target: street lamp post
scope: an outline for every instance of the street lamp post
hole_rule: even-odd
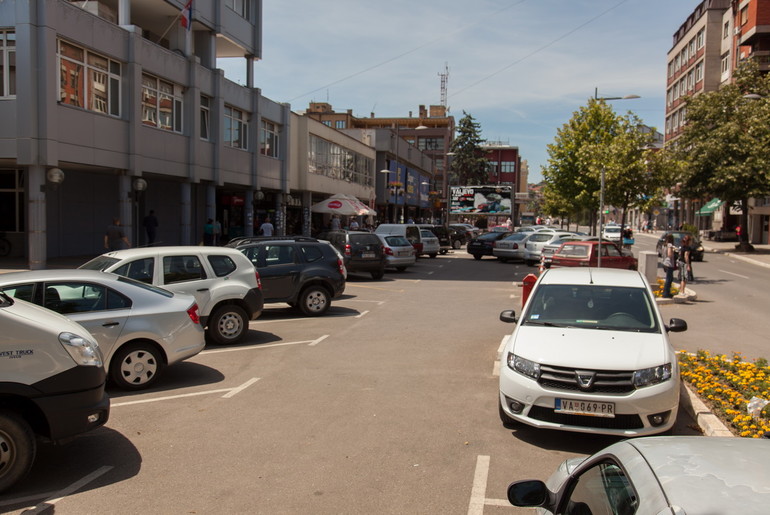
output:
[[[601,169],[600,186],[599,227],[599,238],[597,262],[597,268],[601,268],[602,245],[603,227],[604,205],[605,175],[605,169],[603,165]],[[636,99],[640,98],[639,96],[634,94],[615,97],[599,97],[598,90],[598,86],[595,90],[594,99],[598,101],[623,100],[628,99]]]

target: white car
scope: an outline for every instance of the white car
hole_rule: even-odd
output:
[[[601,268],[558,268],[547,270],[540,275],[524,306],[521,317],[517,318],[512,310],[500,313],[501,321],[518,323],[502,350],[499,385],[499,413],[504,426],[519,422],[536,427],[622,436],[640,436],[664,432],[673,426],[678,412],[680,382],[677,355],[668,338],[668,332],[679,332],[688,329],[685,321],[673,318],[668,325],[664,324],[651,290],[643,275],[636,271]]]
[[[222,344],[238,343],[247,335],[249,320],[255,319],[261,314],[264,302],[258,273],[249,259],[240,251],[233,248],[202,246],[168,246],[127,249],[105,253],[80,266],[79,268],[111,272],[175,292],[188,293],[195,296],[200,312],[201,323],[206,329],[206,335],[213,343]]]
[[[547,245],[551,244],[563,237],[568,236],[574,236],[574,233],[566,231],[556,231],[549,229],[537,231],[529,236],[526,240],[524,246],[524,260],[526,264],[531,266],[540,262],[542,249]]]
[[[622,231],[620,225],[608,225],[603,228],[602,235],[602,239],[604,239],[616,242],[620,242],[622,238]]]
[[[420,229],[420,236],[423,244],[423,248],[422,253],[427,255],[431,258],[436,258],[440,250],[440,243],[438,237],[431,231],[427,229]]]
[[[65,316],[86,328],[97,341],[104,356],[104,366],[112,382],[121,389],[136,390],[150,387],[161,377],[166,366],[180,362],[197,354],[205,348],[204,332],[199,320],[198,307],[192,295],[172,292],[114,274],[91,270],[39,270],[0,274],[0,290],[12,297],[35,303]]]

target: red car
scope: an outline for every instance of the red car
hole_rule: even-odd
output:
[[[551,267],[598,267],[598,257],[599,241],[570,241],[563,244],[552,257]],[[602,241],[601,266],[605,268],[613,268],[637,270],[638,262],[635,257],[623,254],[620,248],[612,242]]]

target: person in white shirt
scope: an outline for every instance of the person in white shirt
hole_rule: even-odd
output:
[[[264,222],[260,227],[259,234],[265,236],[273,236],[274,232],[274,227],[269,217],[267,217]]]
[[[359,229],[359,225],[358,221],[354,218],[352,218],[349,226],[350,228],[350,230],[357,230]]]
[[[340,230],[341,228],[340,220],[338,216],[336,215],[332,215],[331,222],[330,221],[331,230]]]

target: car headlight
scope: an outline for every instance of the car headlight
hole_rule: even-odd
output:
[[[512,353],[508,353],[507,363],[509,368],[521,374],[532,378],[536,380],[540,377],[540,364],[523,358]]]
[[[634,371],[633,382],[635,387],[644,387],[659,384],[672,378],[672,365],[669,363],[665,365]]]
[[[103,357],[98,345],[94,340],[69,332],[61,332],[58,337],[60,342],[78,365],[91,366],[103,366]]]

